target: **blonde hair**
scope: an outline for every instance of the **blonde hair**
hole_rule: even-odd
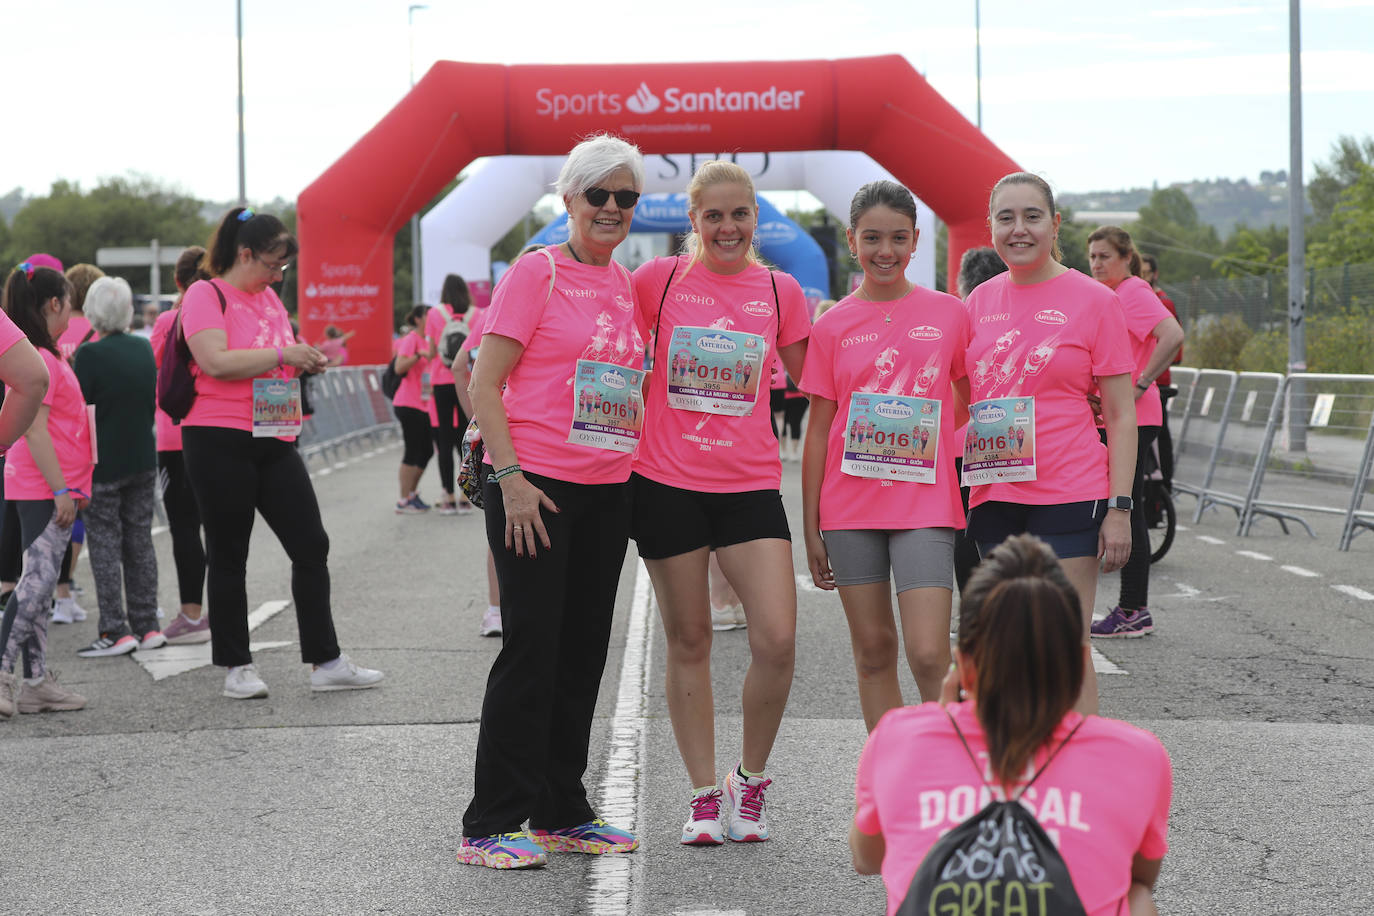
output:
[[[757,214],[757,193],[752,179],[747,171],[734,162],[723,160],[708,160],[700,165],[687,186],[688,206],[690,214],[699,212],[702,194],[707,188],[722,184],[735,184],[746,188],[751,198],[755,199],[755,213]],[[692,231],[685,237],[682,252],[691,256],[687,268],[683,272],[684,277],[701,258],[699,234]],[[751,235],[749,250],[746,256],[749,264],[764,266],[764,262],[757,253],[755,238]]]

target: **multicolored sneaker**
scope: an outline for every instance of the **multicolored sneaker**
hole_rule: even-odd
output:
[[[410,497],[407,503],[411,508],[419,512],[426,512],[430,510],[431,506],[421,500],[417,493],[413,493]]]
[[[761,842],[769,838],[765,807],[765,792],[773,780],[760,777],[745,778],[736,767],[731,770],[726,779],[725,792],[729,805],[727,836],[734,842]]]
[[[547,862],[547,856],[543,848],[534,841],[528,832],[520,831],[483,837],[472,838],[464,837],[457,852],[457,861],[463,864],[476,865],[499,869],[513,869],[543,867]]]
[[[1105,617],[1092,623],[1090,628],[1091,636],[1097,638],[1138,638],[1153,632],[1154,626],[1148,608],[1141,608],[1137,611],[1129,611],[1117,606]]]
[[[691,813],[683,827],[681,841],[682,845],[720,845],[724,843],[725,827],[722,812],[722,804],[723,792],[718,788],[713,787],[696,792],[690,801]]]
[[[548,831],[531,827],[529,834],[535,843],[550,852],[573,852],[591,854],[627,853],[637,849],[639,840],[627,831],[610,825],[599,817],[589,822],[577,826]]]

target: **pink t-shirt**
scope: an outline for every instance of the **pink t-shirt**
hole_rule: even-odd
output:
[[[333,365],[341,366],[347,364],[348,354],[347,348],[342,338],[325,338],[319,345],[319,349]]]
[[[828,310],[813,326],[800,388],[805,392],[836,402],[837,410],[827,437],[826,459],[819,504],[821,529],[906,529],[932,527],[965,527],[953,461],[961,445],[954,439],[955,401],[951,383],[964,375],[964,354],[970,334],[968,314],[959,298],[916,286],[908,296],[891,303],[873,303],[850,295]],[[942,404],[935,484],[854,477],[841,470],[852,393],[869,392],[938,399]]]
[[[42,403],[49,408],[47,427],[59,462],[65,486],[90,496],[94,464],[92,460],[88,413],[79,382],[71,366],[45,348],[38,348],[49,374],[49,386]],[[27,440],[21,437],[7,453],[5,471],[5,495],[7,499],[24,500],[44,500],[53,498],[53,492],[34,462]]]
[[[739,492],[781,488],[781,465],[777,442],[771,430],[766,368],[777,348],[807,339],[810,329],[808,306],[798,283],[791,275],[754,265],[735,275],[715,274],[698,262],[688,270],[689,256],[655,258],[634,271],[635,290],[644,324],[651,334],[656,324],[660,328],[641,444],[635,457],[634,470],[645,477],[670,486],[702,492]],[[769,349],[752,411],[742,417],[671,408],[667,402],[667,385],[672,359],[669,354],[674,328],[689,326],[761,335]],[[663,295],[676,261],[677,269],[665,301]]]
[[[250,295],[221,280],[195,282],[187,291],[181,306],[183,330],[189,340],[205,329],[225,330],[228,350],[286,347],[295,343],[288,314],[276,294],[270,287],[255,295]],[[203,374],[193,360],[192,369],[197,395],[189,414],[182,422],[182,426],[208,426],[252,431],[252,379],[225,381]],[[261,374],[259,378],[295,378],[295,370],[287,365]],[[223,313],[211,282],[223,292],[228,306]],[[283,441],[294,441],[295,436],[280,436]]]
[[[1167,822],[1172,792],[1172,771],[1168,754],[1155,735],[1121,721],[1091,716],[1020,798],[1058,847],[1088,916],[1114,916],[1128,891],[1134,854],[1160,860],[1167,850]],[[939,837],[983,808],[993,797],[986,745],[972,702],[948,706],[981,767],[975,768],[944,712],[936,702],[894,709],[885,714],[867,740],[857,769],[855,826],[866,835],[883,834],[886,848],[881,870],[888,897],[887,913],[891,916],[904,898],[921,861]],[[1057,748],[1082,716],[1071,711],[1053,732],[1050,742],[1036,753],[1026,779],[1044,763],[1051,748]]]
[[[448,305],[442,303],[428,311],[425,322],[424,335],[434,347],[437,354],[444,328],[453,315]],[[432,385],[454,384],[454,378],[450,369],[444,365],[442,361],[436,357],[429,368]]]
[[[13,345],[22,340],[26,339],[23,331],[18,328],[5,312],[0,311],[0,355],[8,351]]]
[[[182,451],[182,437],[180,427],[159,407],[155,412],[156,447],[158,451]],[[163,352],[167,336],[170,332],[177,314],[177,309],[170,309],[159,314],[154,324],[150,340],[156,364],[161,371]]]
[[[577,262],[551,247],[556,265],[554,289],[550,292],[550,261],[543,253],[522,258],[510,268],[495,291],[484,332],[513,339],[525,348],[509,375],[503,397],[518,462],[527,471],[568,482],[584,484],[622,483],[629,479],[631,454],[567,442],[577,407],[575,377],[578,360],[584,359],[637,368],[643,365],[643,332],[638,326],[629,272],[616,262],[601,267]]]
[[[1016,285],[1006,272],[979,285],[967,299],[973,337],[964,359],[973,401],[1026,395],[1034,397],[1036,481],[979,485],[971,488],[970,506],[991,500],[1030,505],[1051,505],[1107,498],[1109,486],[1107,452],[1096,431],[1087,396],[1096,390],[1098,378],[1130,373],[1134,365],[1120,301],[1109,288],[1073,269],[1052,279],[1032,285]]]
[[[393,404],[398,407],[405,407],[420,410],[429,410],[432,406],[432,396],[427,397],[423,382],[425,373],[430,372],[431,360],[420,357],[404,375],[393,399]],[[398,341],[395,348],[395,355],[408,357],[418,355],[425,347],[425,342],[419,331],[411,331]]]
[[[82,314],[74,312],[70,317],[67,329],[58,339],[57,344],[63,358],[70,362],[73,358],[76,350],[81,344],[88,333],[92,334],[86,342],[91,342],[99,340],[99,333],[93,333],[90,322]]]
[[[1115,291],[1123,310],[1135,367],[1132,373],[1132,383],[1136,382],[1150,359],[1157,343],[1151,332],[1161,321],[1172,316],[1149,285],[1138,277],[1129,277],[1116,287]],[[1158,387],[1152,383],[1148,390],[1135,400],[1138,426],[1160,426],[1163,422],[1162,404]]]

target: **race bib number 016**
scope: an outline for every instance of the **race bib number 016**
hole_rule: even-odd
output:
[[[643,371],[614,364],[589,360],[578,360],[574,383],[575,410],[567,442],[620,452],[632,452],[640,440],[644,412],[642,394]]]
[[[1035,443],[1035,410],[1033,397],[1015,397],[979,401],[971,407],[964,448],[962,482],[964,486],[1031,481],[1036,480]]]
[[[851,395],[841,471],[854,477],[907,481],[929,484],[936,483],[936,460],[938,452],[941,411],[940,401],[925,398],[856,392]]]
[[[734,416],[750,415],[757,398],[761,371],[768,348],[765,338],[756,334],[685,326],[675,328],[668,348],[667,403],[671,408]]]
[[[253,380],[253,399],[252,432],[254,437],[274,437],[299,435],[303,422],[299,379],[259,378]]]

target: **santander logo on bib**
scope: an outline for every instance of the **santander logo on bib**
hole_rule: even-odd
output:
[[[1046,309],[1037,313],[1034,317],[1036,321],[1049,325],[1063,325],[1067,324],[1068,320],[1067,316],[1062,312],[1055,309]]]
[[[911,339],[932,341],[942,339],[943,334],[940,329],[930,326],[920,326],[909,329],[908,335]]]
[[[761,301],[752,301],[744,303],[742,310],[749,315],[757,317],[770,317],[773,313],[773,307],[768,303]]]

